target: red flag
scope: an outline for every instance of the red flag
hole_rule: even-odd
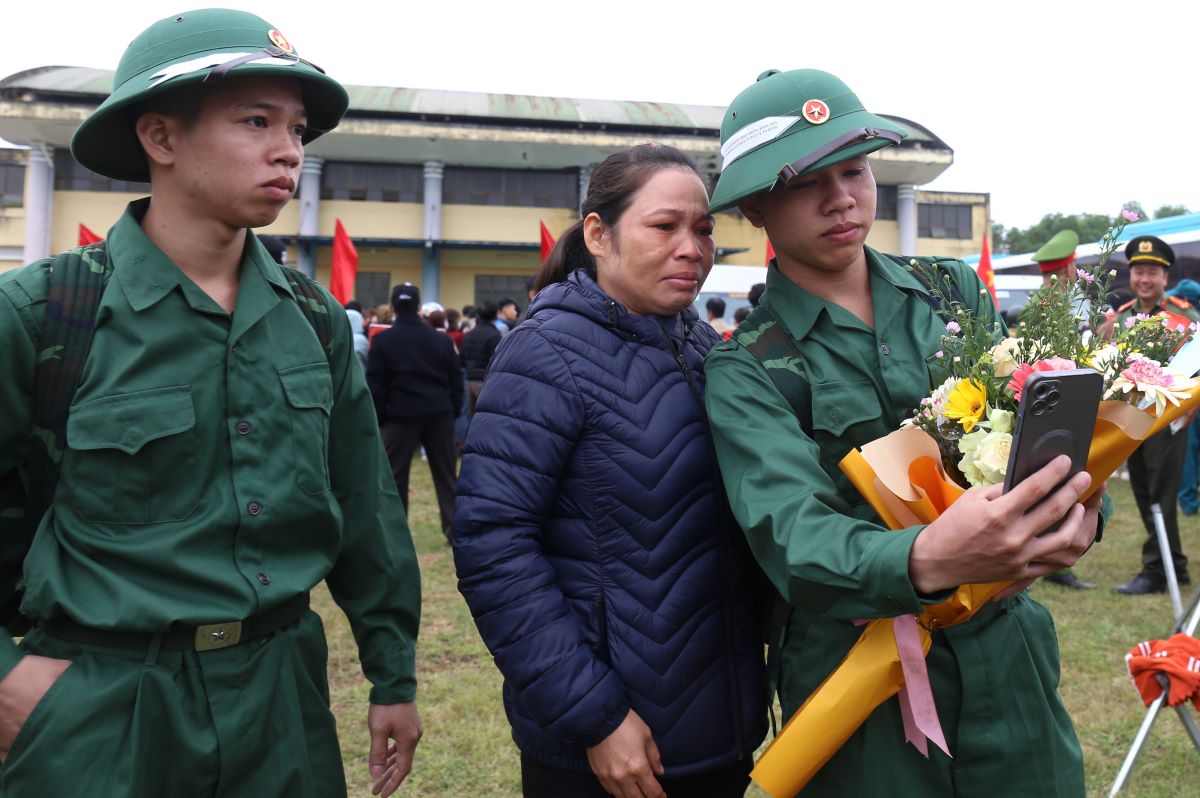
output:
[[[344,305],[354,298],[358,256],[357,251],[340,220],[336,218],[330,281],[330,291],[339,304]]]
[[[995,278],[994,271],[991,264],[989,244],[989,232],[985,232],[980,259],[977,268],[977,273],[980,279],[990,292],[995,304],[999,307],[995,286]]]
[[[98,236],[87,227],[81,223],[79,227],[78,245],[83,246],[100,242],[104,239]]]
[[[556,241],[548,230],[543,221],[539,220],[540,230],[541,263],[544,263],[548,257]]]
[[[766,255],[765,264],[769,266],[771,261],[776,258],[776,254],[772,244],[768,237],[766,244]]]

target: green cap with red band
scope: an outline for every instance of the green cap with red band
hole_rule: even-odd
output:
[[[301,58],[290,41],[280,31],[254,14],[228,9],[203,9],[174,15],[155,23],[132,41],[122,57],[115,74],[112,94],[77,128],[70,146],[75,159],[90,170],[117,180],[148,181],[148,166],[136,134],[130,109],[155,96],[170,92],[178,87],[232,76],[271,75],[299,79],[309,123],[302,141],[306,144],[337,126],[349,106],[346,89],[317,66]]]
[[[709,206],[713,212],[725,210],[745,198],[773,188],[775,184],[900,142],[909,133],[896,123],[866,111],[854,93],[836,76],[817,70],[805,69],[786,72],[771,69],[761,74],[756,82],[738,95],[726,111],[721,130],[722,171]]]
[[[1068,229],[1060,231],[1044,244],[1034,253],[1032,260],[1038,263],[1040,272],[1044,274],[1049,274],[1064,268],[1074,261],[1076,249],[1079,243],[1079,237],[1077,232]]]

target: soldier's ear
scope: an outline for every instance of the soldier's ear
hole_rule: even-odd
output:
[[[140,115],[135,124],[135,132],[151,167],[172,165],[175,160],[175,138],[181,128],[176,119],[155,111],[149,111]]]
[[[743,199],[739,201],[738,206],[740,211],[753,226],[760,229],[765,226],[765,222],[759,206],[759,195],[755,195]]]

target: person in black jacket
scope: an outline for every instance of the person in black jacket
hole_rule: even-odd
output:
[[[489,300],[482,303],[477,310],[479,323],[469,332],[464,335],[461,350],[462,365],[465,370],[468,383],[469,406],[468,413],[474,415],[477,399],[482,388],[487,369],[497,346],[502,336],[494,324],[498,311],[497,304]]]
[[[462,404],[463,381],[458,357],[451,339],[423,322],[419,317],[420,291],[414,284],[404,283],[393,288],[391,302],[395,317],[392,327],[377,334],[371,342],[367,364],[367,381],[372,394],[384,444],[399,494],[407,512],[409,474],[412,458],[419,446],[423,446],[427,456],[437,496],[443,533],[450,539],[456,487],[454,425]]]
[[[523,798],[740,798],[746,791],[754,752],[767,730],[767,704],[760,592],[766,585],[744,536],[727,509],[703,406],[705,355],[720,339],[690,308],[713,264],[715,245],[703,175],[686,155],[666,145],[645,144],[609,156],[594,169],[579,222],[564,233],[539,272],[539,291],[527,319],[498,344],[463,451],[453,542],[459,587],[505,681],[504,704],[521,757]]]

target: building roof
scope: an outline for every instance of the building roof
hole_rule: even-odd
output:
[[[447,163],[498,166],[517,164],[531,168],[562,168],[597,162],[610,153],[650,139],[676,146],[694,156],[707,171],[719,172],[719,133],[724,107],[642,101],[586,99],[372,86],[347,86],[351,101],[347,118],[337,130],[308,146],[309,154],[340,160],[405,161],[441,160]],[[42,141],[53,146],[66,147],[76,126],[111,90],[114,71],[84,67],[43,66],[0,78],[0,138],[20,144]],[[953,162],[953,150],[925,127],[901,117],[890,117],[909,129],[910,136],[901,147],[884,150],[873,157],[880,182],[924,184],[932,180]]]

